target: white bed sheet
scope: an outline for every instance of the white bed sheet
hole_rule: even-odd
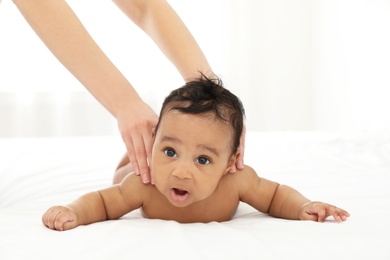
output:
[[[70,231],[60,232],[50,230],[41,225],[41,215],[49,206],[67,203],[84,193],[110,185],[114,168],[125,149],[119,137],[0,139],[0,259],[150,259],[154,257],[161,259],[352,259],[390,259],[390,224],[390,134],[353,138],[311,133],[259,133],[249,132],[247,136],[245,162],[255,168],[261,176],[295,187],[310,199],[325,201],[347,209],[351,214],[350,220],[339,224],[329,219],[324,223],[305,221],[290,221],[273,218],[258,212],[247,205],[241,204],[233,220],[221,223],[207,223],[181,224],[171,221],[144,219],[138,210],[130,213],[119,220],[109,221],[79,227]]]

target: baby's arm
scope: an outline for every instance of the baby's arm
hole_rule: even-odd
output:
[[[80,225],[96,222],[102,221],[107,219],[104,202],[99,192],[92,192],[82,196],[70,204],[66,206],[56,206],[52,207],[46,211],[42,217],[43,224],[51,229],[62,231],[75,228]]]
[[[297,191],[289,186],[283,185],[278,185],[269,209],[269,214],[273,216],[287,219],[306,220],[311,220],[321,222],[325,221],[326,217],[332,216],[337,221],[344,221],[350,216],[348,212],[342,209],[332,205],[326,203],[320,202],[312,202],[306,198]]]
[[[133,210],[142,206],[142,198],[148,186],[147,185],[143,185],[139,177],[134,174],[131,174],[124,179],[119,185],[115,185],[103,190],[89,193],[84,195],[73,202],[66,206],[55,206],[46,211],[42,217],[43,224],[49,228],[61,231],[74,228],[80,225],[84,225],[109,219],[116,219]]]
[[[333,216],[336,221],[345,221],[350,214],[344,210],[322,202],[313,202],[306,198],[296,190],[288,186],[279,184],[257,176],[256,172],[246,165],[240,178],[242,178],[240,190],[240,200],[247,203],[262,212],[267,213],[272,216],[280,218],[296,220],[312,220],[322,222],[329,216]]]

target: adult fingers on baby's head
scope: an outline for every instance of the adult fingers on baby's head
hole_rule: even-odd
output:
[[[141,176],[144,183],[148,183],[151,182],[151,177],[148,161],[150,162],[152,157],[152,153],[153,141],[151,133],[147,132],[143,133],[142,138],[142,148],[141,153],[139,153],[140,156],[137,155],[137,159],[139,163],[139,166],[142,176]]]
[[[152,135],[147,135],[145,136],[144,137],[144,142],[146,151],[147,159],[147,170],[149,174],[150,178],[150,181],[153,185],[154,183],[154,182],[152,174],[150,170],[150,165],[152,157],[153,144],[153,140]]]
[[[242,133],[240,138],[239,153],[240,151],[237,161],[237,168],[240,169],[244,168],[244,162],[245,144],[246,131],[246,127],[247,126],[243,125]]]
[[[238,170],[237,169],[236,165],[232,165],[229,170],[230,173],[234,173]]]
[[[147,135],[144,135],[143,138],[145,147],[146,157],[147,155],[147,159],[150,163],[152,157],[153,143],[153,138],[151,134]]]
[[[123,139],[124,140],[127,152],[127,154],[134,170],[137,176],[138,174],[139,176],[139,171],[138,164],[136,160],[136,158],[134,150],[133,142],[131,138],[132,137],[127,137],[126,140],[124,136]]]
[[[130,162],[131,162],[133,167],[136,174],[137,175],[141,175],[142,181],[147,184],[150,180],[149,168],[147,162],[147,151],[145,150],[145,146],[142,135],[135,133],[134,132],[132,138],[128,138],[126,141],[126,147]]]
[[[238,170],[239,170],[243,169],[245,165],[244,164],[245,143],[246,128],[245,124],[244,126],[243,124],[242,132],[240,137],[240,141],[239,145],[237,149],[237,155],[238,153],[237,159],[234,165],[231,166],[229,171],[230,173],[234,173]]]
[[[144,183],[148,183],[150,182],[150,178],[149,167],[147,162],[148,156],[145,145],[145,141],[144,141],[142,136],[140,136],[138,140],[134,140],[134,153],[136,157],[135,160],[136,160],[138,169],[141,176],[141,178]]]

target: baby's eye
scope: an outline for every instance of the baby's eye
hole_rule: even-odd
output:
[[[204,157],[200,157],[198,158],[197,158],[196,162],[200,164],[205,165],[210,163],[210,160],[208,158]]]
[[[173,149],[169,148],[166,148],[164,151],[165,155],[167,155],[169,157],[176,157],[176,153]]]

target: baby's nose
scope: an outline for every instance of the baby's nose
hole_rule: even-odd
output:
[[[183,163],[179,163],[172,172],[172,175],[178,178],[183,179],[190,179],[192,175],[189,166]]]

